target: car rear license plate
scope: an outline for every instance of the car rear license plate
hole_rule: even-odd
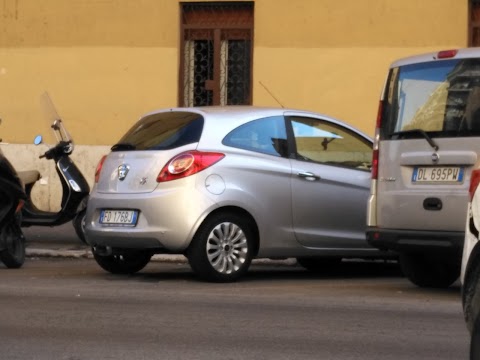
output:
[[[459,184],[463,183],[464,175],[464,167],[415,167],[412,176],[412,183],[442,183]]]
[[[111,225],[136,226],[138,215],[138,210],[112,210],[106,209],[101,211],[100,218],[100,224]]]

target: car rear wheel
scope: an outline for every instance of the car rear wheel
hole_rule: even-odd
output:
[[[247,272],[252,260],[253,245],[255,238],[252,224],[247,218],[233,213],[222,213],[214,215],[206,220],[198,230],[186,254],[193,271],[203,280],[215,282],[230,282],[234,281]]]
[[[301,258],[297,258],[297,262],[306,269],[311,272],[320,273],[326,272],[332,269],[337,267],[341,262],[342,258],[338,257],[308,257],[304,258],[300,257]]]
[[[113,274],[133,274],[143,269],[149,262],[152,255],[150,252],[142,251],[125,251],[124,253],[105,255],[95,249],[92,249],[94,258],[99,266],[105,270]]]
[[[405,276],[414,284],[420,287],[435,288],[444,288],[448,287],[456,281],[460,274],[460,263],[445,257],[428,256],[420,253],[402,253],[400,256],[400,265]]]

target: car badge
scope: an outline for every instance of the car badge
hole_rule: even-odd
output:
[[[118,179],[121,181],[123,181],[126,177],[129,171],[130,167],[129,165],[123,164],[117,167],[118,174]]]
[[[433,153],[431,157],[433,164],[437,164],[439,162],[439,158],[440,158],[438,154],[439,153]]]
[[[142,185],[145,185],[147,181],[147,178],[146,177],[142,177],[139,182],[141,186]]]

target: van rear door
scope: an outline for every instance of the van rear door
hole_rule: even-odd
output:
[[[378,145],[379,159],[377,186],[376,212],[377,226],[382,228],[448,231],[464,231],[469,181],[472,168],[478,161],[477,155],[480,151],[480,58],[462,58],[429,61],[400,65],[391,69],[385,90]]]

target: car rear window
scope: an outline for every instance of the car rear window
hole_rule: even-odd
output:
[[[199,114],[188,112],[174,112],[173,111],[150,115],[139,120],[121,139],[117,144],[112,147],[112,151],[127,150],[165,150],[175,148],[199,141],[202,132],[204,121],[203,117]]]
[[[420,130],[433,137],[480,136],[480,59],[457,59],[436,61],[407,65],[391,69],[387,82],[380,135],[382,139],[395,139],[422,136]]]

